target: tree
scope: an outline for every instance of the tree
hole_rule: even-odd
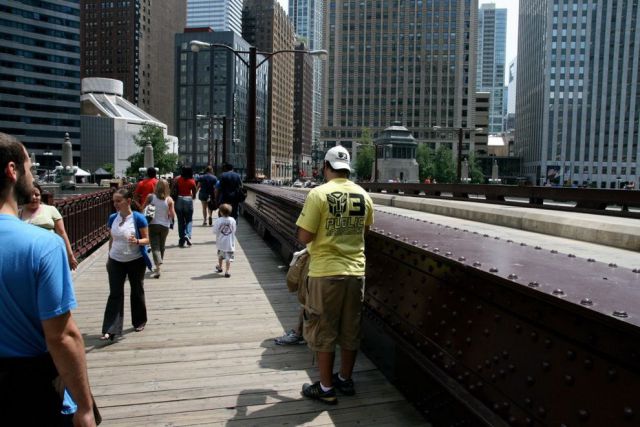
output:
[[[358,179],[362,181],[369,180],[371,179],[375,153],[375,149],[373,143],[370,130],[367,128],[363,128],[359,142],[360,145],[355,147],[357,151],[355,169]]]
[[[435,169],[433,177],[437,180],[438,183],[452,183],[456,181],[456,166],[453,158],[451,149],[443,145],[441,145],[436,151],[433,158],[434,168]]]
[[[100,167],[103,169],[109,173],[109,174],[114,175],[114,167],[113,163],[105,163]]]
[[[471,183],[481,184],[485,184],[485,177],[479,162],[476,158],[473,152],[469,154],[468,162],[469,168],[469,178],[471,178]]]
[[[144,147],[149,140],[153,148],[155,167],[159,169],[160,174],[174,172],[177,164],[177,155],[172,153],[168,153],[169,145],[168,140],[164,137],[162,128],[147,123],[143,125],[140,131],[134,138],[134,143],[142,149],[128,158],[130,165],[127,171],[127,176],[134,176],[138,174],[139,169],[144,166]]]
[[[434,159],[434,154],[427,144],[422,143],[418,145],[416,153],[416,160],[419,166],[419,178],[422,183],[427,178],[431,179],[435,176]]]

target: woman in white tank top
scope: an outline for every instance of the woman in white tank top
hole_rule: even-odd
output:
[[[153,193],[148,196],[143,205],[143,211],[146,206],[150,204],[155,207],[155,213],[153,219],[149,225],[149,234],[150,242],[154,263],[156,267],[153,277],[159,279],[165,251],[165,245],[169,230],[175,216],[174,201],[169,195],[169,186],[166,180],[160,179],[156,185]]]

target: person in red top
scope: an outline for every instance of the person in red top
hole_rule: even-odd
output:
[[[156,177],[156,169],[153,167],[148,167],[146,173],[147,177],[138,183],[135,189],[134,194],[134,199],[137,203],[141,207],[146,200],[149,194],[153,193],[158,180]]]
[[[179,247],[183,248],[186,244],[189,248],[192,244],[191,242],[192,228],[193,206],[193,200],[196,194],[196,183],[193,177],[193,171],[191,167],[183,167],[181,171],[181,175],[176,179],[174,184],[177,188],[177,198],[175,208],[178,221],[179,241]]]

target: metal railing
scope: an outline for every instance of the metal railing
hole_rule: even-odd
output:
[[[565,188],[495,185],[459,184],[377,183],[362,182],[358,183],[369,192],[395,194],[401,194],[408,196],[446,199],[529,207],[578,212],[611,215],[635,218],[640,218],[640,191],[605,189],[579,188]]]
[[[66,231],[76,258],[85,256],[109,238],[109,231],[107,227],[107,221],[110,214],[114,212],[112,197],[115,189],[111,188],[88,194],[76,196],[65,199],[56,200],[52,203],[60,212],[63,218]]]

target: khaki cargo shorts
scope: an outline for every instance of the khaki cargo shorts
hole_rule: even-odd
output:
[[[306,298],[304,309],[303,335],[312,351],[333,352],[337,343],[344,350],[357,350],[360,346],[362,305],[364,298],[365,280],[364,276],[332,276],[330,277],[309,277],[306,283]]]

